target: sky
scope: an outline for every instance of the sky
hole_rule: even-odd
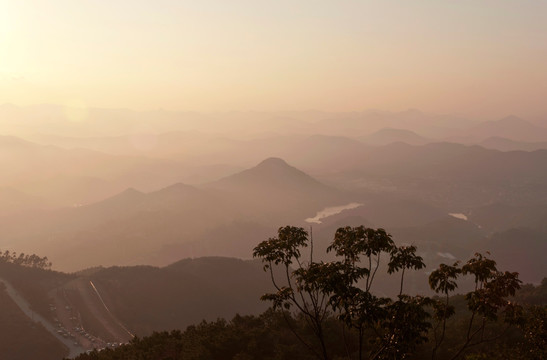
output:
[[[453,113],[492,118],[513,114],[528,117],[547,116],[547,1],[536,0],[446,1],[422,0],[405,1],[309,0],[244,1],[122,0],[0,0],[0,102],[21,105],[49,103],[76,106],[205,112],[306,110],[341,111],[359,111],[367,109],[398,111],[411,108],[440,113]]]

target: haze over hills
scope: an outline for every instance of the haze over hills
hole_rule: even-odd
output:
[[[374,111],[358,113],[272,113],[192,114],[93,110],[87,121],[74,122],[61,133],[29,130],[39,118],[39,109],[19,125],[27,130],[27,137],[0,136],[0,163],[6,170],[0,176],[0,249],[47,255],[58,270],[79,271],[86,267],[119,266],[86,270],[60,288],[80,307],[93,295],[87,282],[92,280],[122,323],[145,333],[167,327],[196,322],[211,315],[230,317],[234,311],[261,311],[263,304],[248,301],[265,282],[255,272],[257,264],[224,259],[202,258],[220,256],[250,259],[256,243],[274,236],[281,225],[313,227],[315,259],[329,261],[333,255],[324,253],[337,228],[349,225],[385,228],[398,244],[415,244],[429,268],[409,275],[409,292],[427,292],[427,272],[439,264],[466,259],[476,251],[490,251],[505,269],[522,272],[522,280],[539,283],[547,270],[541,256],[546,250],[547,150],[541,149],[543,143],[517,140],[543,137],[541,127],[527,126],[518,131],[524,120],[513,118],[484,123],[469,120],[454,124],[449,117],[430,115],[415,110],[396,113]],[[99,336],[107,336],[106,325],[92,320],[104,312],[93,305],[86,315]],[[394,295],[397,279],[379,274],[381,294]],[[207,312],[181,311],[176,305],[189,300],[188,307],[207,305]],[[96,132],[94,120],[103,117],[111,122],[109,127]],[[229,278],[214,277],[220,263]],[[151,117],[158,115],[159,127],[149,128]],[[50,108],[53,124],[61,109]],[[177,281],[186,291],[171,289]],[[513,134],[501,143],[496,136]],[[442,141],[447,138],[460,139],[462,143]],[[240,287],[247,283],[256,284],[254,289]],[[525,150],[527,146],[537,151],[506,151],[514,149]],[[136,119],[140,127],[132,129]],[[485,147],[473,144],[484,141]]]
[[[513,115],[497,120],[482,121],[459,116],[430,114],[413,109],[397,112],[370,110],[359,112],[328,112],[312,111],[290,112],[249,112],[201,113],[157,111],[133,111],[125,109],[81,109],[83,116],[75,120],[70,117],[71,108],[53,105],[22,107],[5,104],[0,107],[0,132],[63,147],[83,147],[115,153],[146,152],[165,154],[177,149],[172,144],[173,137],[190,141],[200,137],[226,137],[236,139],[251,139],[268,132],[283,135],[304,135],[315,134],[354,137],[366,136],[386,128],[413,131],[427,138],[439,140],[454,138],[467,138],[475,143],[492,136],[503,137],[513,140],[530,142],[547,141],[547,128]]]
[[[489,149],[493,149],[503,151],[530,151],[543,150],[547,149],[547,141],[535,142],[526,142],[511,140],[506,138],[500,137],[489,137],[478,144],[481,146]]]
[[[33,209],[40,209],[50,207],[50,205],[44,199],[26,194],[20,191],[10,188],[0,188],[0,216],[3,215],[16,212]]]
[[[535,348],[545,337],[535,331],[547,322],[547,308],[527,308],[521,313],[514,305],[518,296],[495,299],[503,290],[511,296],[521,280],[526,294],[544,307],[547,293],[547,114],[544,97],[547,92],[547,1],[493,1],[481,7],[470,1],[308,1],[304,2],[152,1],[0,1],[0,360],[57,359],[79,355],[78,360],[186,358],[243,360],[400,358],[536,360]],[[302,258],[289,264],[304,270],[282,269],[284,283],[273,284],[263,261],[281,253],[278,244],[303,230],[309,234]],[[431,299],[440,264],[460,266],[457,291]],[[495,272],[487,260],[488,276],[475,283],[464,264],[479,251],[498,263]],[[369,248],[356,261],[343,261],[335,237],[344,247],[356,239],[358,250],[383,242],[384,257]],[[307,312],[307,305],[286,309],[286,299],[329,308]],[[260,296],[275,288],[280,294],[260,303]],[[264,310],[273,301],[291,313]],[[503,333],[502,320],[521,327]],[[311,284],[314,294],[294,296]],[[498,322],[489,312],[500,307]],[[455,295],[476,288],[475,295]],[[85,350],[109,348],[86,355]]]
[[[408,130],[388,128],[384,128],[372,134],[361,137],[360,140],[370,145],[387,145],[396,142],[402,142],[411,145],[423,145],[432,141],[415,133],[415,132]]]
[[[326,207],[356,203],[360,204],[356,209],[342,211],[345,215],[361,218],[372,226],[390,228],[421,227],[446,217],[451,212],[472,213],[474,209],[498,202],[514,204],[541,204],[547,197],[545,168],[541,165],[547,161],[547,152],[502,152],[457,144],[437,143],[415,146],[399,143],[382,146],[369,146],[347,137],[310,136],[293,142],[285,150],[294,161],[304,163],[329,185],[325,185],[279,158],[269,158],[246,170],[196,187],[177,183],[152,192],[128,189],[111,198],[84,206],[8,214],[0,218],[2,246],[22,251],[38,251],[48,255],[60,269],[77,270],[83,266],[152,264],[163,265],[187,256],[225,255],[249,258],[253,245],[262,238],[273,235],[276,228],[283,224],[300,224]],[[461,255],[470,250],[472,242],[456,246],[440,242],[439,247]],[[542,221],[544,215],[529,223],[526,219],[513,222],[511,227],[534,226]],[[446,235],[455,238],[467,232],[451,233],[450,227],[446,227]],[[478,225],[497,231],[487,221],[477,220]],[[162,177],[161,172],[147,172],[152,183],[156,175]],[[30,226],[25,220],[29,215],[34,219]]]
[[[56,207],[87,204],[107,198],[129,187],[135,187],[145,191],[156,190],[174,183],[185,177],[200,179],[215,178],[224,174],[233,172],[239,167],[227,165],[198,168],[185,165],[179,162],[161,159],[153,159],[142,156],[128,155],[113,155],[88,149],[65,149],[49,145],[41,145],[12,137],[2,137],[0,141],[0,165],[5,169],[0,176],[0,186],[11,187],[32,196],[40,197]]]
[[[268,306],[258,299],[264,292],[268,291],[267,275],[262,270],[261,264],[256,261],[245,261],[229,258],[206,257],[197,259],[185,259],[161,268],[141,267],[117,268],[109,268],[96,272],[89,277],[112,304],[112,311],[129,327],[142,335],[168,328],[182,327],[200,322],[204,319],[213,320],[219,317],[227,317],[235,313],[246,314],[256,314],[265,310]]]
[[[283,160],[279,158],[268,158],[252,168],[219,180],[205,186],[209,188],[217,189],[228,193],[234,200],[241,199],[245,203],[240,206],[244,208],[252,208],[266,205],[278,209],[279,215],[284,214],[289,218],[299,214],[303,215],[312,210],[319,210],[323,205],[344,201],[344,194],[319,182],[296,168],[289,165]]]
[[[513,201],[517,203],[536,202],[544,201],[546,195],[544,186],[546,175],[544,164],[547,159],[547,152],[543,150],[534,152],[502,152],[484,149],[476,146],[472,147],[457,144],[435,143],[417,147],[403,144],[393,144],[370,151],[366,156],[353,158],[351,162],[360,163],[359,167],[345,167],[341,164],[328,176],[329,180],[350,185],[354,188],[392,192],[402,195],[424,197],[438,206],[458,208],[483,205],[501,201]]]
[[[85,265],[138,264],[145,263],[166,264],[165,253],[169,253],[169,261],[175,256],[181,257],[207,254],[206,250],[210,245],[198,245],[214,233],[215,229],[239,223],[255,223],[254,228],[268,227],[274,229],[280,224],[291,222],[300,222],[326,206],[343,204],[347,197],[344,193],[324,185],[280,159],[268,159],[253,168],[198,188],[182,184],[175,184],[160,190],[146,194],[131,188],[103,201],[85,206],[48,211],[33,212],[33,224],[29,227],[24,220],[29,214],[14,214],[0,219],[3,225],[0,231],[4,238],[3,247],[14,247],[28,251],[36,249],[46,252],[61,268],[75,270]],[[248,245],[239,256],[249,257],[255,239],[224,238],[225,242],[237,249],[240,241]],[[191,249],[183,245],[190,242],[194,245]],[[48,234],[46,241],[43,234]]]
[[[546,141],[547,137],[547,128],[535,125],[516,116],[512,115],[496,121],[492,121],[484,122],[471,129],[470,132],[474,137],[482,137],[483,139],[491,137],[500,137],[510,139],[517,141],[530,142]]]
[[[133,332],[142,336],[169,328],[183,327],[200,322],[205,319],[210,321],[238,313],[244,315],[257,314],[265,310],[267,305],[258,298],[269,289],[267,275],[263,271],[260,262],[217,257],[182,260],[161,268],[149,266],[95,268],[71,274],[61,273],[0,262],[0,297],[3,301],[0,311],[0,331],[4,340],[9,339],[12,346],[4,342],[0,345],[4,355],[14,359],[32,356],[48,359],[58,359],[69,354],[66,346],[55,337],[79,342],[79,351],[113,343],[127,342]],[[23,314],[13,299],[20,303],[20,298],[26,298],[34,310],[34,316],[42,319],[43,324],[37,324]],[[10,295],[5,292],[7,285]]]

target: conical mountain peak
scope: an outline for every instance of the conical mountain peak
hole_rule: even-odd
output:
[[[290,165],[282,159],[273,157],[264,160],[254,167],[248,169],[220,180],[212,184],[212,187],[229,188],[239,188],[246,191],[259,188],[264,190],[281,189],[289,190],[287,189],[302,190],[309,188],[320,188],[324,190],[325,186],[314,179],[302,171]]]
[[[264,160],[258,164],[255,168],[276,168],[291,167],[290,165],[286,163],[283,159],[275,157],[271,157]]]

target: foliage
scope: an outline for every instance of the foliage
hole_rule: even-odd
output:
[[[15,252],[11,252],[7,250],[2,253],[0,250],[0,263],[9,263],[13,264],[32,268],[43,269],[51,269],[52,264],[47,257],[40,257],[34,254],[30,255],[22,253],[18,254]]]
[[[458,344],[450,344],[450,348],[442,350],[443,358],[456,359],[467,353],[470,348],[499,339],[510,329],[524,323],[524,308],[509,300],[521,286],[517,273],[498,271],[495,261],[479,253],[461,266],[458,261],[452,265],[441,264],[429,277],[430,288],[443,297],[434,299],[422,296],[413,296],[403,293],[405,271],[423,269],[425,265],[415,246],[397,246],[385,229],[373,229],[362,226],[339,228],[326,252],[334,252],[337,260],[329,262],[313,262],[313,251],[306,261],[303,256],[305,247],[313,248],[313,242],[303,228],[287,226],[278,229],[278,237],[261,242],[254,250],[254,256],[263,260],[265,270],[270,272],[270,276],[276,292],[263,295],[262,300],[272,301],[273,308],[289,315],[295,311],[300,312],[312,327],[321,351],[311,343],[306,343],[295,330],[294,335],[304,343],[317,358],[326,360],[333,357],[326,345],[323,324],[328,315],[332,313],[343,325],[357,334],[358,344],[357,351],[348,357],[360,359],[404,359],[414,354],[419,346],[431,339],[431,359],[440,358],[439,351],[447,337],[447,321],[456,314],[456,309],[450,302],[450,294],[457,289],[459,276],[471,276],[476,288],[465,295],[468,318]],[[387,274],[400,273],[399,293],[396,299],[377,296],[372,290],[375,277],[383,257],[387,257]],[[284,275],[283,284],[275,277],[274,266],[282,267]],[[530,326],[543,326],[527,321]],[[504,324],[503,329],[498,327],[500,322]],[[535,338],[531,342],[542,341]]]
[[[293,334],[291,327],[299,332],[304,339],[309,340],[315,336],[303,316],[299,315],[287,318],[279,311],[269,310],[258,316],[243,316],[237,315],[230,321],[220,319],[189,326],[183,331],[179,330],[156,332],[149,336],[133,338],[130,343],[115,349],[107,349],[77,356],[76,360],[128,360],[132,359],[147,360],[275,360],[312,360],[315,356]],[[481,347],[470,349],[460,356],[461,359],[480,359],[499,360],[512,359],[521,360],[544,359],[544,353],[540,347],[527,343],[524,332],[518,331],[513,334],[507,334],[493,342],[486,343]],[[330,315],[324,322],[325,335],[332,359],[355,359],[355,354],[358,348],[357,331],[342,327],[340,321]],[[413,360],[422,360],[429,357],[434,344],[430,342],[419,345],[416,352],[407,357]],[[456,343],[465,335],[466,327],[460,328],[455,322],[452,330],[446,334],[446,343]],[[465,304],[458,301],[464,297],[457,296],[450,299],[458,310],[452,320],[466,320]],[[413,321],[413,316],[421,316],[412,308],[405,308],[407,315],[406,321]],[[385,358],[402,358],[401,353],[387,352]],[[450,359],[453,354],[444,352],[439,354],[438,359]],[[545,331],[537,333],[534,326],[534,335],[545,338]],[[535,322],[542,320],[530,313],[530,319]]]
[[[164,360],[215,360],[234,359],[245,360],[249,359],[264,360],[284,359],[289,360],[294,359],[311,360],[312,356],[306,348],[293,337],[281,312],[267,311],[259,316],[243,316],[237,315],[230,321],[221,319],[211,322],[204,321],[199,324],[189,326],[185,331],[155,332],[151,335],[146,337],[136,337],[128,344],[115,349],[96,351],[78,356],[77,360],[110,360],[115,359]],[[291,324],[303,332],[304,337],[312,336],[306,322],[301,318],[294,318],[290,317]],[[337,328],[327,326],[328,336],[336,341],[340,339],[336,332]],[[340,348],[336,352],[341,356],[344,350]]]
[[[454,291],[457,287],[456,279],[461,275],[469,275],[473,277],[475,286],[474,290],[465,294],[468,309],[471,315],[468,321],[467,330],[462,343],[452,355],[451,359],[457,359],[467,348],[492,341],[500,337],[510,326],[518,324],[522,317],[522,308],[508,299],[509,296],[513,296],[520,287],[521,282],[518,278],[518,273],[502,272],[497,270],[495,261],[477,252],[467,263],[460,267],[460,263],[456,262],[451,266],[442,263],[438,269],[432,272],[429,278],[430,287],[436,292],[445,295],[444,301],[437,301],[433,307],[437,323],[434,327],[433,334],[435,345],[433,349],[432,358],[436,358],[437,351],[444,339],[446,332],[446,321],[455,314],[455,308],[449,304],[449,293]],[[503,314],[506,327],[500,332],[488,335],[487,324],[498,322],[498,317]]]
[[[331,312],[348,328],[356,330],[358,337],[357,358],[362,359],[366,356],[370,358],[390,358],[404,356],[425,340],[430,325],[426,320],[429,316],[424,309],[429,302],[429,298],[403,295],[404,271],[422,269],[425,265],[421,257],[416,254],[416,246],[396,246],[388,233],[383,229],[373,229],[362,226],[339,228],[336,232],[332,243],[326,251],[335,253],[337,260],[330,262],[314,262],[311,253],[309,260],[304,261],[302,255],[303,249],[314,244],[303,228],[287,226],[279,229],[277,238],[271,238],[260,243],[254,250],[254,256],[261,258],[264,263],[264,269],[270,272],[276,292],[264,295],[261,299],[271,301],[274,308],[289,312],[293,307],[303,314],[312,327],[322,351],[316,351],[313,344],[306,344],[314,353],[317,358],[326,359],[332,358],[326,347],[323,325],[327,315]],[[379,297],[372,293],[372,289],[375,277],[380,266],[382,257],[388,257],[388,274],[401,272],[401,282],[399,295],[397,301],[384,297]],[[281,265],[285,274],[284,285],[280,285],[274,273],[274,265]],[[365,350],[365,334],[374,334],[369,342],[369,348]]]
[[[547,358],[547,306],[541,306],[535,305],[528,308],[525,315],[525,320],[520,325],[526,341],[524,345],[525,351],[537,359],[543,359]]]
[[[61,284],[69,280],[74,278],[74,275],[59,272],[51,270],[51,264],[46,257],[41,257],[35,254],[27,255],[23,253],[19,254],[8,251],[0,252],[0,277],[11,283],[11,285],[19,291],[31,305],[34,310],[46,317],[50,315],[48,303],[49,293],[52,289],[56,288]]]

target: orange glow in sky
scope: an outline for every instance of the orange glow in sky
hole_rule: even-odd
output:
[[[547,1],[517,1],[498,0],[482,1],[333,1],[327,0],[271,1],[140,1],[0,0],[0,103],[28,104],[47,103],[66,104],[83,103],[89,106],[202,111],[259,110],[304,110],[349,111],[377,108],[388,110],[418,108],[427,111],[494,117],[513,113],[525,116],[546,115],[545,98],[547,90]]]

